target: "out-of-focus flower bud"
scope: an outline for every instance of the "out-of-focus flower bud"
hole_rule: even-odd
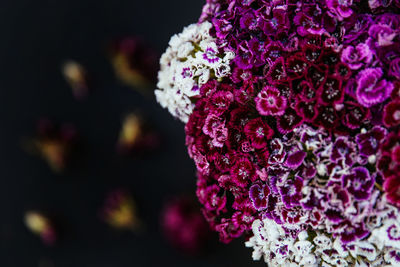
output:
[[[81,100],[85,98],[88,95],[89,91],[88,78],[87,73],[85,69],[82,65],[75,61],[66,61],[62,66],[62,72],[66,80],[72,89],[73,94],[76,99]]]
[[[158,54],[141,39],[137,37],[126,37],[113,42],[111,46],[111,59],[117,77],[126,84],[144,93],[153,87],[156,81],[158,66]]]
[[[117,149],[120,153],[127,154],[132,154],[143,153],[151,151],[159,147],[160,142],[160,138],[159,134],[155,132],[143,118],[139,115],[135,113],[129,113],[125,118],[123,122],[117,145]]]
[[[27,211],[24,218],[25,224],[30,231],[39,236],[46,245],[54,245],[57,239],[57,235],[54,227],[51,221],[46,217],[42,214],[36,211]]]
[[[107,223],[114,228],[118,229],[127,230],[131,230],[136,231],[141,229],[141,223],[137,216],[136,206],[132,198],[126,191],[120,189],[110,192],[106,198],[105,203],[101,211],[101,218]]]

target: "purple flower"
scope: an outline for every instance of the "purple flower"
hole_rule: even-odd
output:
[[[306,156],[307,155],[306,152],[300,150],[289,154],[285,162],[286,166],[292,169],[296,169],[303,163]]]
[[[347,244],[354,241],[359,240],[363,238],[369,234],[368,230],[366,230],[364,225],[362,224],[364,223],[357,224],[347,221],[340,225],[341,226],[343,230],[340,235],[341,241],[346,244]]]
[[[335,16],[340,21],[351,16],[353,13],[352,9],[350,8],[353,3],[353,1],[351,0],[326,0],[326,4],[329,9]]]
[[[346,47],[342,52],[341,58],[342,62],[346,63],[351,69],[355,70],[359,69],[363,66],[368,64],[371,63],[373,55],[371,50],[370,50],[369,46],[363,43],[359,43],[356,47],[350,46]]]
[[[399,80],[400,80],[400,57],[396,58],[390,62],[389,72],[389,76],[390,75],[395,78]]]
[[[377,9],[381,7],[387,8],[385,7],[387,7],[391,4],[392,0],[386,1],[388,0],[368,0],[369,7],[372,9]]]
[[[368,29],[373,21],[372,16],[368,14],[358,14],[348,18],[344,21],[345,37],[344,35],[345,43],[348,43],[368,37]]]
[[[337,138],[333,146],[330,158],[333,162],[338,163],[339,163],[340,160],[344,160],[344,163],[348,166],[352,166],[354,162],[354,156],[355,148],[354,143],[350,142],[349,141],[347,137],[340,137],[338,138]]]
[[[352,173],[348,175],[344,175],[342,178],[342,186],[348,190],[348,192],[352,194],[356,200],[365,200],[369,198],[373,187],[375,182],[374,178],[370,176],[369,172],[366,168],[362,167],[357,167],[352,170]]]
[[[311,34],[320,35],[327,31],[316,21],[312,18],[319,17],[321,17],[321,14],[315,14],[317,15],[315,16],[310,16],[304,12],[300,12],[295,15],[293,22],[297,27],[297,31],[299,35],[304,36]],[[315,10],[316,12],[317,13],[319,11]]]
[[[362,105],[366,107],[370,107],[377,104],[384,102],[390,95],[394,87],[392,83],[382,79],[383,73],[382,68],[367,68],[359,73],[358,80],[358,85],[356,90],[356,94],[358,102]]]
[[[268,204],[268,197],[270,193],[270,191],[269,187],[265,184],[259,183],[255,183],[250,187],[249,192],[249,196],[253,204],[255,209],[260,210],[262,210],[266,208]]]
[[[246,12],[240,19],[240,27],[243,29],[256,30],[258,25],[256,16],[255,16],[253,12]]]
[[[281,95],[280,94],[279,90],[275,88],[270,86],[266,86],[260,92],[255,99],[257,109],[260,114],[266,116],[273,116],[277,115],[279,116],[284,114],[287,105],[287,101],[285,97]]]
[[[286,207],[289,208],[293,207],[300,204],[300,201],[302,197],[301,190],[303,186],[303,180],[301,177],[297,176],[293,179],[288,179],[283,186],[279,189],[282,200]]]
[[[236,51],[236,56],[234,60],[238,67],[242,69],[251,69],[253,66],[253,62],[254,60],[247,42],[246,41],[242,41],[238,47],[238,48]]]
[[[370,36],[370,38],[368,42],[370,43],[371,47],[375,47],[388,46],[393,44],[393,41],[397,34],[389,25],[379,24],[375,24],[370,27],[368,32]]]
[[[357,135],[356,137],[356,141],[358,145],[360,154],[367,157],[372,155],[376,155],[377,152],[380,146],[380,143],[383,141],[387,134],[387,130],[385,128],[378,126],[373,127],[369,132]]]

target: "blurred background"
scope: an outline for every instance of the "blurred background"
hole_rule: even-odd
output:
[[[92,267],[159,266],[263,266],[251,261],[251,250],[244,247],[244,239],[237,240],[228,245],[220,244],[214,233],[202,249],[194,253],[187,253],[173,245],[165,236],[161,221],[164,205],[173,197],[185,195],[195,199],[195,166],[187,154],[185,146],[184,125],[175,119],[157,104],[153,95],[139,90],[139,86],[119,80],[112,65],[113,57],[112,43],[121,38],[139,35],[158,57],[166,48],[171,35],[182,31],[183,27],[198,20],[204,0],[155,0],[149,1],[127,0],[112,1],[76,0],[0,0],[0,31],[2,36],[0,46],[0,267]],[[126,155],[118,145],[126,116],[138,110],[155,134],[150,153],[142,153],[143,148]],[[120,229],[107,223],[104,214],[110,192],[120,188],[132,197],[140,223],[140,230]],[[61,67],[68,59],[79,63],[72,71],[77,71],[78,81],[66,79]],[[39,220],[30,225],[26,217],[32,210],[39,214]],[[43,227],[50,230],[54,242],[43,236]],[[71,168],[63,166],[65,153],[69,156],[68,161],[74,161]],[[46,146],[50,136],[57,146]],[[71,148],[75,153],[65,152]]]

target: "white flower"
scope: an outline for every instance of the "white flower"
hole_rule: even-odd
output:
[[[160,62],[160,69],[158,76],[157,90],[155,92],[156,97],[161,106],[168,109],[171,114],[186,123],[195,106],[191,103],[191,98],[195,98],[199,96],[201,86],[208,82],[210,78],[215,77],[219,80],[231,74],[230,62],[234,57],[234,53],[230,51],[223,51],[216,43],[214,38],[210,36],[211,23],[206,21],[202,23],[190,25],[184,28],[183,32],[172,36],[169,42],[169,46],[161,57]]]

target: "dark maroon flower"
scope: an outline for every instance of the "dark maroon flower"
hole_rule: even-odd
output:
[[[283,186],[279,189],[282,200],[286,207],[289,208],[294,207],[300,204],[300,202],[299,202],[302,197],[301,190],[303,186],[303,180],[301,177],[297,176],[293,179],[288,179]]]
[[[272,129],[260,118],[256,118],[256,119],[251,120],[245,125],[244,130],[244,131],[246,135],[251,141],[252,146],[257,149],[261,149],[265,147],[267,144],[267,140],[268,140],[272,137],[274,133]]]
[[[327,71],[320,66],[316,66],[312,65],[307,69],[306,74],[306,76],[307,80],[311,83],[314,89],[316,89],[320,87],[323,83],[325,80],[327,75]]]
[[[249,192],[249,196],[253,204],[255,209],[260,210],[262,210],[266,208],[268,204],[268,198],[270,191],[270,190],[267,184],[257,183],[255,183],[250,187]]]
[[[277,115],[278,116],[282,115],[285,111],[287,105],[287,101],[285,97],[281,95],[278,89],[273,87],[267,86],[260,91],[260,92],[255,99],[256,105],[256,107],[258,111],[261,115],[269,116],[273,116]]]
[[[364,107],[357,103],[348,101],[343,103],[344,105],[344,111],[342,117],[342,121],[345,126],[351,129],[356,129],[360,127],[360,126],[368,121],[370,117],[370,113],[369,109]]]
[[[379,148],[380,144],[386,136],[387,132],[384,128],[379,126],[375,126],[375,127],[366,133],[360,134],[356,136],[356,140],[359,148],[359,152],[360,154],[368,157],[368,156],[375,155],[377,152]]]
[[[339,79],[332,77],[328,77],[324,83],[320,88],[318,91],[320,101],[324,104],[332,104],[341,103],[343,100],[344,95],[344,91],[342,87],[342,83]]]
[[[318,107],[318,114],[315,119],[314,122],[317,126],[323,126],[325,129],[330,130],[334,129],[337,126],[339,118],[335,109],[333,106],[322,106],[322,105]]]
[[[369,172],[366,168],[362,167],[353,168],[352,173],[348,175],[344,175],[342,178],[342,186],[347,189],[349,193],[353,195],[355,199],[360,200],[364,200],[369,198],[373,187],[375,182],[375,178],[371,177]]]
[[[385,126],[390,128],[395,126],[400,125],[400,99],[396,99],[387,104],[384,109],[383,122]]]
[[[317,106],[315,101],[309,102],[307,102],[299,100],[297,103],[295,110],[299,113],[298,114],[302,116],[303,120],[306,122],[312,122],[316,117],[318,113],[317,112]]]
[[[286,70],[289,78],[298,78],[303,76],[308,65],[306,59],[301,57],[302,56],[292,56],[294,57],[289,57],[286,62]]]
[[[277,127],[280,133],[285,134],[290,132],[297,127],[301,125],[303,121],[302,117],[298,115],[296,111],[291,108],[287,108],[284,114],[277,119]]]
[[[281,58],[276,59],[272,66],[270,68],[268,72],[266,77],[269,82],[272,83],[276,83],[281,82],[286,80],[287,76],[285,68],[284,58],[283,57],[279,57]]]
[[[247,81],[245,82],[244,82],[241,88],[234,90],[234,97],[237,102],[243,105],[247,105],[249,102],[253,100],[254,96],[254,85],[253,81]]]

